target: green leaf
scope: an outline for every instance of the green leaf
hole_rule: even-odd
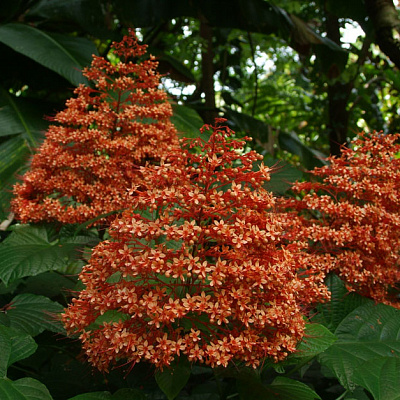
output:
[[[51,300],[43,296],[39,296],[32,294],[20,294],[13,299],[7,314],[9,318],[11,327],[19,331],[24,332],[32,336],[35,336],[44,331],[47,330],[58,333],[64,331],[58,316],[63,311],[63,307],[58,303]]]
[[[32,59],[42,65],[54,71],[76,86],[82,83],[87,83],[87,79],[82,74],[81,69],[90,63],[92,55],[96,53],[96,49],[93,43],[87,39],[58,34],[51,34],[25,24],[10,23],[0,26],[0,41],[10,47],[14,50]]]
[[[359,307],[352,312],[340,323],[335,332],[338,340],[319,356],[319,360],[322,365],[326,366],[332,370],[339,381],[345,388],[352,391],[356,385],[353,377],[356,372],[358,373],[363,363],[379,356],[384,357],[400,357],[400,310],[381,304],[375,304],[370,302]]]
[[[25,140],[18,136],[19,137],[14,137],[0,144],[0,219],[5,219],[10,211],[10,203],[12,196],[12,189],[17,180],[16,178],[16,174],[21,172],[30,154],[30,151]]]
[[[105,323],[111,323],[124,321],[130,318],[129,315],[126,314],[122,312],[115,310],[108,310],[103,314],[98,317],[97,317],[96,321],[89,325],[88,329],[91,330],[95,330],[102,326]]]
[[[0,136],[5,136],[21,134],[23,138],[27,139],[31,147],[36,146],[39,139],[50,124],[42,117],[52,111],[49,105],[44,102],[35,101],[21,97],[17,97],[0,86]]]
[[[30,4],[25,15],[27,19],[46,21],[47,24],[58,24],[62,21],[70,24],[76,29],[80,26],[84,32],[89,32],[94,36],[103,39],[109,39],[111,34],[110,30],[109,21],[107,17],[108,11],[101,0],[60,0],[54,1],[40,0]]]
[[[333,332],[344,318],[355,309],[361,305],[368,303],[372,303],[370,300],[355,293],[349,293],[345,286],[343,281],[335,274],[329,274],[326,279],[325,282],[331,294],[331,298],[328,302],[317,305],[317,314],[313,318],[313,322],[321,323]]]
[[[206,133],[202,134],[199,129],[205,124],[197,112],[193,109],[189,107],[181,105],[175,104],[171,107],[173,107],[173,116],[171,117],[171,121],[175,126],[178,132],[181,137],[194,138],[201,137],[207,141],[209,136]]]
[[[319,395],[313,391],[310,387],[303,383],[298,381],[283,377],[277,377],[272,383],[271,385],[268,385],[274,392],[280,400],[294,400],[292,399],[301,400],[310,400],[321,399]]]
[[[73,397],[68,400],[111,400],[112,398],[112,396],[110,392],[106,392],[104,391],[102,392],[96,392],[81,394]]]
[[[284,377],[278,377],[269,385],[264,385],[259,378],[254,375],[256,374],[245,373],[247,374],[241,374],[237,376],[237,387],[239,394],[241,400],[272,400],[276,399],[285,400],[310,400],[321,399],[310,387],[303,383]]]
[[[0,325],[0,346],[1,350],[0,355],[0,376],[5,377],[9,366],[18,361],[26,358],[33,354],[36,350],[37,346],[33,338],[29,335],[6,326]]]
[[[292,185],[296,181],[302,179],[303,175],[301,171],[295,167],[288,163],[284,161],[276,159],[266,154],[263,161],[266,166],[274,167],[270,177],[270,181],[266,182],[265,187],[266,188],[276,194],[284,194]]]
[[[251,116],[247,114],[241,113],[230,109],[226,109],[225,113],[228,119],[229,123],[233,130],[243,132],[247,135],[252,137],[261,143],[265,143],[269,142],[269,132],[271,128],[267,123]]]
[[[96,392],[81,394],[69,399],[70,400],[145,400],[147,397],[143,392],[137,389],[131,389],[123,388],[114,393],[112,396],[110,392]]]
[[[160,388],[165,394],[169,400],[175,399],[186,384],[189,379],[191,373],[191,369],[190,364],[185,358],[181,357],[177,362],[173,363],[170,368],[166,368],[162,371],[157,371],[155,377],[157,383]]]
[[[306,328],[304,337],[297,347],[296,353],[291,354],[288,359],[292,359],[305,358],[313,357],[321,353],[330,347],[337,339],[335,335],[330,332],[327,328],[322,325],[318,324],[306,324]]]
[[[355,371],[353,377],[354,382],[368,390],[373,396],[374,400],[400,400],[400,359],[395,357],[380,357],[371,359],[361,364]]]
[[[19,225],[14,228],[14,232],[3,241],[0,245],[0,277],[6,285],[16,279],[28,276],[34,276],[44,272],[60,269],[64,267],[78,255],[78,250],[83,248],[87,244],[95,244],[98,240],[89,236],[81,236],[65,238],[50,242],[45,226]]]
[[[147,398],[146,394],[143,392],[137,389],[131,389],[123,388],[114,393],[112,397],[112,400],[146,400]]]
[[[325,160],[326,156],[322,153],[303,144],[297,135],[293,132],[287,133],[281,131],[278,137],[279,144],[282,149],[287,151],[298,156],[302,164],[309,170],[311,170],[315,167],[320,167],[326,164]]]
[[[53,400],[47,388],[43,384],[36,380],[31,378],[23,378],[13,382],[4,378],[0,380],[0,396],[1,400]]]

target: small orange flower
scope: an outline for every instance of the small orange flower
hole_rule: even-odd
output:
[[[12,208],[21,222],[58,221],[65,223],[81,223],[92,219],[100,215],[128,207],[131,199],[130,189],[142,184],[140,167],[149,162],[159,162],[167,150],[178,145],[176,131],[170,120],[172,110],[165,92],[159,89],[159,76],[155,71],[158,63],[152,58],[136,63],[135,59],[144,55],[146,51],[146,45],[139,45],[133,31],[120,42],[112,45],[114,53],[120,61],[114,65],[101,57],[94,56],[91,67],[84,70],[84,75],[93,83],[90,87],[82,85],[75,89],[76,97],[68,100],[65,109],[57,114],[53,120],[59,124],[50,126],[46,134],[46,139],[33,158],[30,169],[24,176],[22,183],[15,185]]]
[[[270,170],[264,166],[259,170],[253,170],[253,163],[263,158],[254,151],[243,152],[244,142],[230,139],[231,132],[226,126],[204,127],[213,131],[208,143],[200,139],[183,141],[184,150],[171,152],[162,165],[142,168],[147,189],[135,197],[135,210],[126,210],[110,227],[111,240],[99,244],[79,277],[86,287],[64,312],[63,319],[67,331],[80,333],[84,348],[91,363],[101,370],[108,370],[110,364],[123,360],[134,363],[146,360],[162,368],[180,355],[185,355],[189,360],[203,362],[211,366],[226,365],[236,359],[256,368],[266,356],[279,361],[295,350],[298,342],[303,336],[305,307],[327,296],[327,290],[320,280],[299,277],[299,248],[292,244],[287,245],[286,232],[292,221],[287,215],[274,212],[276,198],[262,187],[269,178]],[[106,312],[118,313],[119,323],[90,324]]]

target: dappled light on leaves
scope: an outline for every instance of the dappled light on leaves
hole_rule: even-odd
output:
[[[112,223],[110,230],[111,239],[98,245],[79,277],[85,286],[62,316],[69,333],[79,333],[89,361],[103,372],[119,361],[134,364],[145,360],[162,368],[183,355],[193,362],[202,362],[212,366],[226,366],[231,362],[242,362],[256,368],[266,358],[281,360],[295,350],[304,333],[305,322],[304,317],[310,305],[327,297],[327,291],[320,277],[308,276],[300,263],[299,246],[287,243],[285,233],[291,223],[290,215],[274,212],[276,198],[262,187],[270,178],[270,169],[262,164],[259,169],[253,171],[253,163],[263,158],[257,152],[243,152],[245,142],[230,138],[232,133],[219,118],[216,126],[205,126],[211,133],[210,140],[182,140],[183,150],[172,152],[161,165],[141,168],[148,189],[135,197],[133,210],[127,210]]]
[[[15,198],[11,205],[19,220],[23,222],[56,221],[64,223],[81,223],[113,211],[126,208],[131,200],[129,189],[142,182],[140,167],[148,163],[158,163],[167,151],[177,144],[176,130],[170,121],[172,111],[165,92],[159,88],[160,77],[156,71],[157,63],[153,57],[140,61],[146,50],[146,45],[139,45],[133,31],[120,42],[113,44],[113,55],[117,62],[113,63],[94,55],[91,66],[84,70],[84,74],[91,82],[92,86],[81,85],[74,90],[75,96],[67,101],[66,108],[54,117],[55,124],[49,127],[44,141],[33,158],[30,169],[14,189]]]

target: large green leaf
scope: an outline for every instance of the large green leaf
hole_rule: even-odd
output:
[[[160,388],[165,394],[169,400],[175,399],[186,384],[189,379],[191,372],[191,368],[189,363],[186,359],[182,357],[175,363],[169,368],[164,368],[163,371],[157,371],[155,376],[157,384]]]
[[[310,387],[303,383],[298,381],[283,377],[277,377],[272,383],[271,385],[268,385],[277,396],[277,398],[284,400],[294,400],[292,399],[301,400],[310,400],[321,399],[319,395],[313,391]]]
[[[400,357],[400,310],[381,304],[373,304],[369,302],[357,308],[352,312],[340,323],[335,332],[338,340],[319,356],[319,360],[321,364],[330,368],[343,386],[349,390],[353,390],[356,385],[353,376],[357,371],[357,382],[364,373],[363,363],[377,357]],[[370,373],[368,367],[365,371],[367,377]]]
[[[284,161],[280,160],[274,158],[269,155],[266,155],[263,160],[264,164],[268,166],[273,167],[270,177],[270,181],[266,182],[265,187],[269,190],[277,194],[284,194],[291,187],[294,182],[302,179],[303,173],[299,169],[288,163]]]
[[[375,400],[400,400],[400,359],[395,357],[379,357],[367,361],[361,364],[360,368],[355,371],[353,377],[354,382],[368,390],[373,396]]]
[[[236,111],[229,109],[225,109],[225,114],[229,121],[229,123],[234,130],[243,132],[247,135],[252,137],[256,140],[261,143],[267,143],[269,140],[269,132],[271,128],[267,123],[244,113],[240,113]]]
[[[21,294],[14,297],[7,313],[10,323],[10,327],[33,336],[37,335],[45,330],[48,330],[54,332],[62,332],[64,331],[59,318],[59,314],[63,311],[63,307],[58,303],[51,300],[43,296],[26,293],[27,294]]]
[[[75,27],[77,23],[85,32],[89,32],[97,37],[108,39],[112,33],[109,29],[109,17],[107,8],[102,0],[59,0],[55,1],[39,0],[32,4],[26,14],[26,18],[35,19],[45,19],[47,23],[57,23],[61,20],[65,23],[71,22]]]
[[[12,189],[17,180],[16,177],[16,173],[21,173],[30,155],[30,151],[25,140],[20,136],[16,136],[0,144],[0,219],[5,219],[10,211],[10,201],[12,197]]]
[[[20,225],[15,228],[13,233],[9,236],[0,245],[0,277],[6,285],[16,279],[28,276],[34,276],[44,272],[63,268],[76,258],[78,250],[87,245],[95,244],[96,240],[92,237],[88,236],[80,236],[58,239],[51,242],[45,227],[41,226]]]
[[[201,134],[200,129],[204,124],[203,120],[195,110],[189,107],[181,105],[175,104],[173,106],[173,116],[171,117],[171,121],[177,129],[178,133],[181,137],[194,138],[201,137],[206,140],[208,140],[207,134]]]
[[[351,312],[358,307],[369,302],[372,304],[372,301],[355,293],[349,293],[341,279],[335,274],[331,273],[326,278],[325,282],[331,294],[330,300],[317,306],[317,312],[313,320],[315,322],[321,323],[333,332],[334,332],[342,320]]]
[[[322,153],[303,144],[297,135],[293,132],[287,133],[281,131],[278,137],[279,144],[282,149],[287,151],[298,156],[302,164],[309,170],[313,169],[315,167],[320,167],[327,163],[325,160],[326,156]]]
[[[27,99],[15,96],[0,87],[0,136],[19,135],[26,139],[31,147],[35,147],[43,135],[43,132],[48,128],[48,122],[44,118],[45,115],[52,111],[51,106],[43,102],[34,101]]]
[[[335,335],[322,325],[318,324],[306,324],[306,328],[304,337],[297,347],[297,352],[289,356],[289,360],[292,359],[305,358],[314,357],[329,348],[337,339]]]
[[[236,382],[239,395],[241,400],[272,400],[276,399],[285,400],[309,400],[322,399],[310,387],[303,383],[284,377],[277,377],[271,384],[267,385],[263,384],[254,374],[244,374],[239,376]]]
[[[87,83],[87,79],[82,74],[81,69],[89,64],[92,58],[92,55],[97,53],[96,49],[93,43],[87,39],[45,32],[29,25],[11,23],[0,26],[0,41],[10,47],[14,50],[32,59],[42,65],[52,70],[65,78],[74,85],[78,85],[81,83]]]
[[[33,354],[38,347],[32,337],[28,334],[0,324],[0,376],[5,377],[9,366],[18,361],[26,358]]]
[[[23,378],[16,381],[12,381],[2,378],[4,379],[0,379],[0,399],[3,400],[53,400],[49,392],[45,386],[37,380],[30,378]]]

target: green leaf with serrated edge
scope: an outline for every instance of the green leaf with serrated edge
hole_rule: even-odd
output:
[[[44,226],[20,225],[13,228],[14,232],[10,235],[0,245],[0,277],[6,285],[11,282],[17,279],[28,276],[34,276],[47,271],[62,269],[72,261],[75,257],[79,256],[78,250],[82,249],[86,243],[93,244],[93,238],[88,236],[82,236],[71,238],[64,238],[51,242]]]
[[[0,325],[0,350],[1,348],[0,355],[0,374],[1,378],[6,376],[10,358],[11,354],[11,339],[9,333],[10,328],[3,326]]]
[[[209,135],[206,130],[204,133],[200,133],[200,128],[205,124],[197,112],[193,109],[189,107],[177,104],[173,104],[173,116],[171,117],[171,121],[176,128],[180,137],[193,138],[199,137],[206,141],[209,139]]]
[[[172,400],[176,398],[186,384],[189,379],[191,372],[191,367],[189,362],[183,357],[182,357],[172,364],[171,367],[162,369],[164,371],[157,371],[155,377],[157,383],[159,387],[164,393],[167,396],[168,400]]]
[[[328,302],[318,305],[316,315],[312,318],[313,322],[321,323],[333,332],[344,318],[351,312],[358,307],[371,301],[355,293],[349,293],[341,279],[335,274],[331,273],[326,278],[325,282],[331,294],[331,298]]]
[[[292,353],[284,360],[276,364],[272,360],[266,359],[263,365],[263,370],[269,368],[274,368],[277,373],[284,373],[286,367],[291,365],[293,370],[293,364],[297,364],[296,370],[302,366],[300,365],[307,365],[313,358],[327,349],[337,340],[336,336],[321,324],[312,324],[306,324],[305,334],[301,342],[298,344],[296,352]]]
[[[63,311],[63,307],[58,303],[51,300],[45,297],[32,294],[20,294],[13,299],[7,314],[9,318],[11,327],[34,336],[46,330],[58,333],[61,332],[65,332],[59,319],[59,314]]]
[[[400,359],[395,357],[380,357],[371,359],[359,365],[357,369],[354,371],[353,378],[354,382],[366,389],[373,395],[374,400],[400,400]]]
[[[82,83],[88,83],[87,79],[82,75],[81,69],[90,64],[92,58],[92,54],[96,54],[97,50],[93,43],[87,39],[58,34],[48,33],[26,24],[9,23],[0,27],[0,41],[14,50],[30,58],[62,76],[76,86]]]
[[[0,379],[0,399],[3,400],[52,400],[52,397],[49,392],[47,388],[40,382],[34,379],[30,378],[23,378],[16,381],[12,381],[5,379]]]
[[[284,377],[277,377],[268,387],[272,389],[277,394],[277,398],[284,400],[294,400],[292,399],[301,400],[310,400],[321,399],[319,395],[313,391],[310,387],[305,384],[301,382]]]
[[[298,344],[296,352],[291,354],[288,358],[288,360],[293,359],[306,358],[313,357],[321,353],[330,347],[337,339],[335,335],[330,332],[327,328],[322,325],[318,324],[306,324],[305,334],[301,342]]]
[[[31,336],[27,334],[5,326],[0,325],[0,346],[1,350],[0,355],[0,376],[5,377],[9,366],[18,361],[26,358],[33,354],[37,350],[37,345]]]
[[[332,370],[339,381],[347,390],[354,390],[356,385],[353,379],[353,375],[360,367],[363,362],[370,360],[379,356],[384,357],[400,357],[400,310],[381,304],[375,304],[371,301],[354,310],[340,323],[335,332],[338,340],[333,344],[324,352],[318,356],[319,362]]]

